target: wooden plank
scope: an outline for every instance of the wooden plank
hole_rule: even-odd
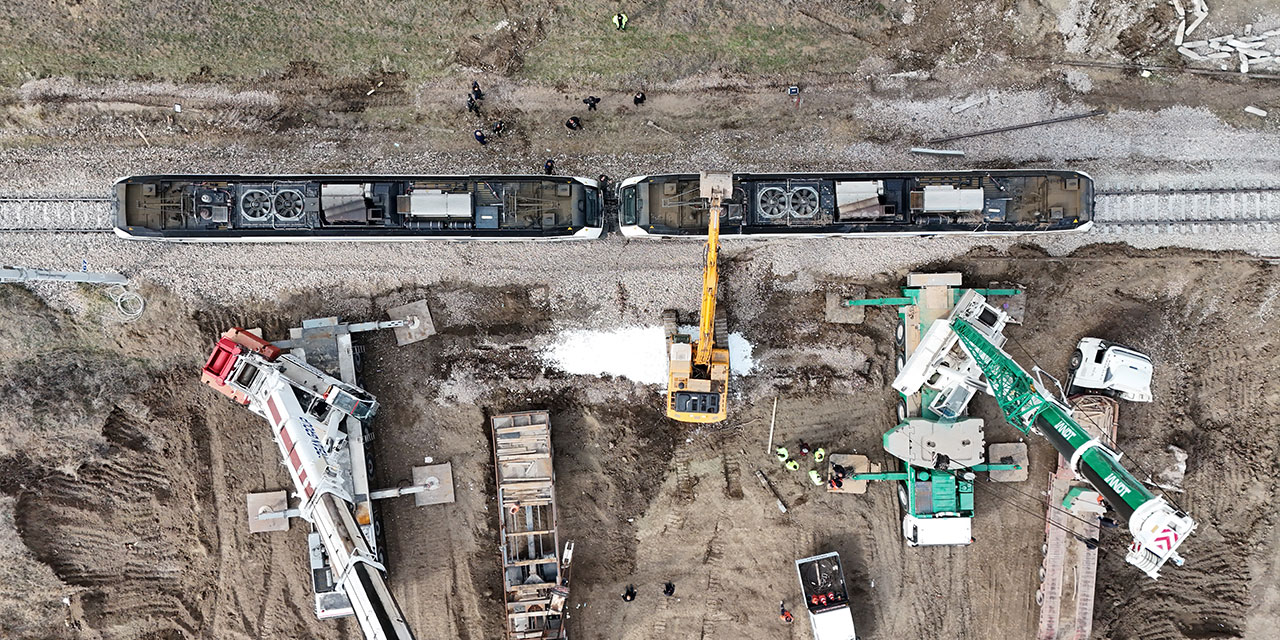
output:
[[[516,561],[508,562],[503,565],[507,567],[526,566],[557,563],[559,558],[553,557],[552,558]]]
[[[537,530],[533,531],[513,532],[505,534],[508,536],[522,536],[537,535],[554,534],[556,530]]]
[[[549,598],[543,598],[541,599],[508,601],[507,604],[508,608],[519,606],[549,606],[550,602],[551,602]],[[542,583],[538,585],[518,585],[522,587],[537,586],[548,589],[549,589],[555,586],[547,583]]]

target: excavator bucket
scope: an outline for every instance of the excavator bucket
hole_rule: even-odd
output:
[[[700,173],[700,197],[709,200],[718,192],[722,198],[728,198],[731,196],[733,187],[733,174],[729,172],[710,172],[704,171]]]

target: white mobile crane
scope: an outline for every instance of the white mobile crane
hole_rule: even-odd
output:
[[[370,640],[412,640],[413,636],[383,577],[384,567],[378,563],[353,515],[353,500],[341,465],[331,458],[346,437],[341,427],[348,417],[364,422],[372,418],[379,407],[375,398],[360,388],[341,382],[252,333],[236,328],[223,334],[202,370],[201,381],[267,420],[294,484],[297,496],[301,499],[300,516],[312,523],[322,542],[336,583],[342,587],[364,636]]]
[[[1004,341],[1001,331],[1010,318],[1003,311],[988,304],[980,293],[971,290],[960,299],[949,318],[936,320],[892,384],[900,393],[913,394],[925,384],[952,376],[966,377],[964,384],[992,395],[1009,423],[1025,433],[1035,432],[1048,440],[1078,475],[1092,485],[1127,526],[1134,539],[1125,560],[1157,579],[1161,568],[1168,560],[1181,567],[1183,559],[1176,551],[1197,526],[1192,518],[1160,496],[1155,495],[1125,469],[1118,453],[1079,425],[1066,407],[1039,389],[1038,382],[999,347]],[[947,363],[963,362],[962,367]]]

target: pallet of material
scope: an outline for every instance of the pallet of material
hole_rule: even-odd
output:
[[[549,414],[544,410],[494,416],[491,420],[499,510],[499,547],[504,586],[508,640],[549,640],[566,638],[562,608],[567,595],[567,571],[562,567],[556,523],[554,480]]]

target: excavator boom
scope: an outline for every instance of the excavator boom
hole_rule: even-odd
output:
[[[694,362],[696,365],[707,366],[711,363],[713,349],[716,345],[714,333],[718,282],[718,247],[720,223],[722,212],[722,194],[717,191],[712,195],[709,208],[709,218],[704,271],[703,290],[699,320],[699,335]]]

